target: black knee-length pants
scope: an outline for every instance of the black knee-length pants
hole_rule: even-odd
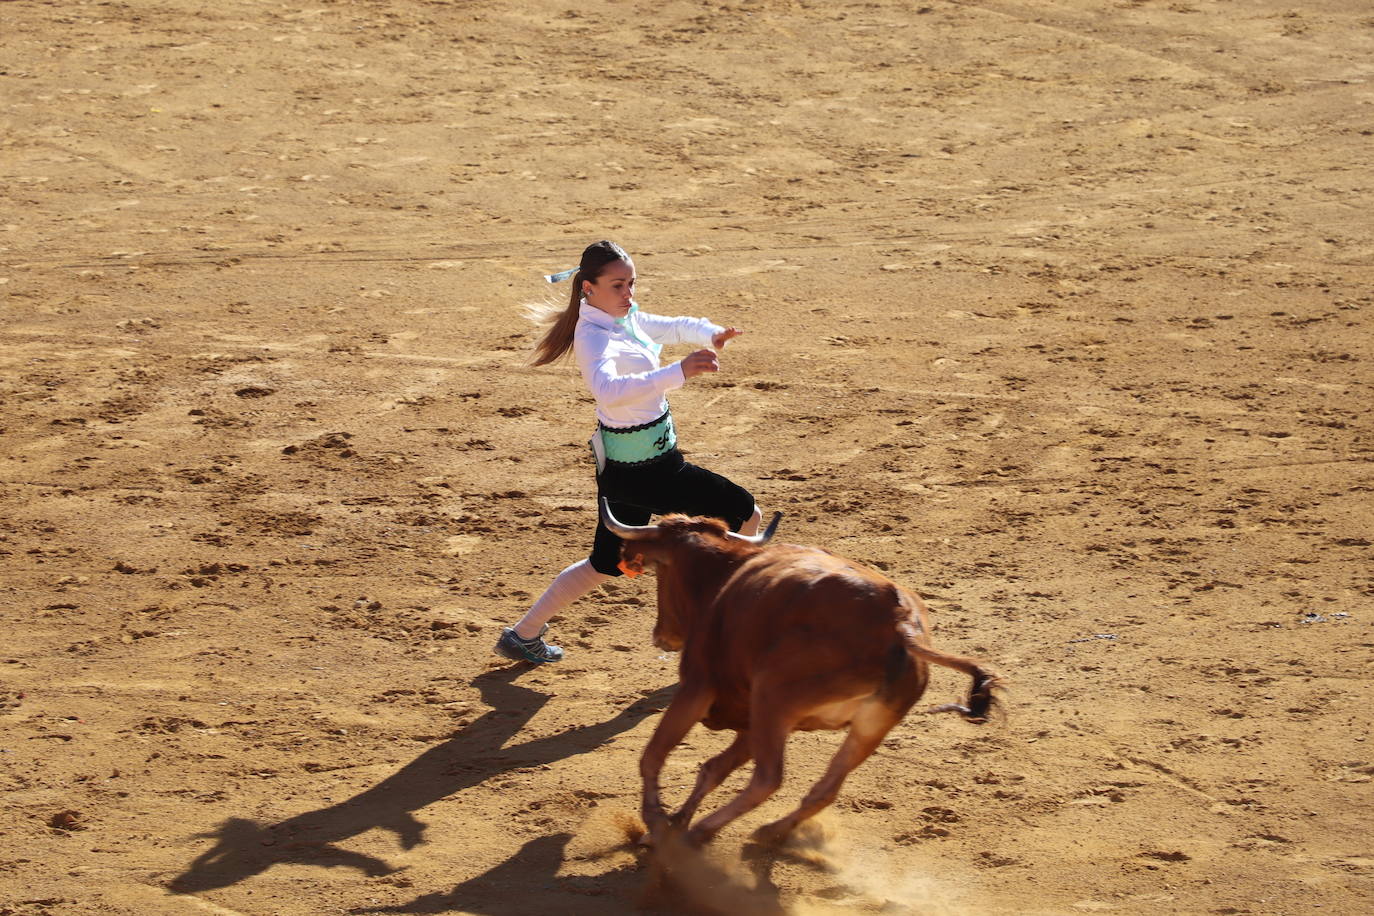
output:
[[[673,513],[721,518],[736,532],[751,516],[756,506],[751,493],[723,476],[687,462],[680,452],[674,450],[653,463],[642,467],[609,463],[598,476],[598,508],[603,497],[609,501],[612,513],[618,521],[628,525],[646,525],[652,516]],[[620,576],[621,542],[599,519],[589,563],[599,572],[613,576]]]

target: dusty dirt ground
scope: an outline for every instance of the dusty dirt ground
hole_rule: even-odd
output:
[[[318,914],[720,912],[991,914],[1121,913],[1354,914],[1374,910],[1370,663],[1374,656],[1372,293],[1374,286],[1374,12],[1360,0],[713,2],[90,2],[0,2],[0,558],[0,914]],[[914,712],[848,784],[841,801],[789,849],[757,849],[748,832],[793,805],[836,746],[836,734],[797,735],[780,796],[727,830],[685,890],[650,896],[644,858],[625,841],[637,811],[637,758],[675,683],[675,658],[652,648],[653,580],[612,584],[555,623],[568,660],[532,671],[492,656],[494,638],[590,540],[590,405],[572,367],[527,368],[533,333],[520,306],[552,294],[541,279],[605,236],[636,253],[644,308],[745,326],[720,372],[674,395],[685,450],[786,513],[781,536],[870,561],[930,600],[939,646],[984,657],[1010,679],[1006,720],[983,726]],[[726,737],[699,730],[669,763],[670,801]],[[921,708],[963,696],[964,678],[939,671]]]

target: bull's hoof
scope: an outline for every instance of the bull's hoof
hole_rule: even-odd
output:
[[[752,834],[751,838],[755,843],[768,846],[780,846],[787,841],[792,832],[792,827],[780,821],[764,825],[759,828]]]
[[[682,831],[681,827],[665,813],[660,810],[650,815],[642,815],[646,825],[645,833],[639,838],[638,845],[645,847],[655,847],[662,848],[670,835],[680,835]]]
[[[671,837],[681,833],[665,823],[653,829],[647,831],[638,839],[638,846],[650,849],[664,849],[669,843]]]
[[[710,842],[714,837],[714,833],[697,827],[689,830],[683,835],[686,843],[691,847],[696,849],[700,849]]]

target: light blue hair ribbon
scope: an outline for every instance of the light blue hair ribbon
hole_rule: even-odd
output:
[[[580,268],[575,267],[552,274],[543,276],[545,280],[552,284],[560,282],[573,276]]]

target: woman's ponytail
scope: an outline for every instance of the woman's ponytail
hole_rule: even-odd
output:
[[[553,320],[552,324],[537,344],[531,364],[537,367],[556,361],[563,356],[572,348],[576,326],[580,316],[580,305],[582,298],[582,285],[584,281],[595,283],[607,266],[618,261],[631,262],[629,255],[616,243],[605,240],[593,244],[584,250],[578,269],[571,278],[572,287],[567,307]],[[533,308],[532,312],[537,321],[552,309]]]
[[[580,268],[572,277],[572,287],[568,305],[556,318],[537,344],[531,365],[537,367],[556,361],[567,353],[572,347],[576,325],[580,311],[582,272]],[[546,307],[551,311],[553,307]]]

